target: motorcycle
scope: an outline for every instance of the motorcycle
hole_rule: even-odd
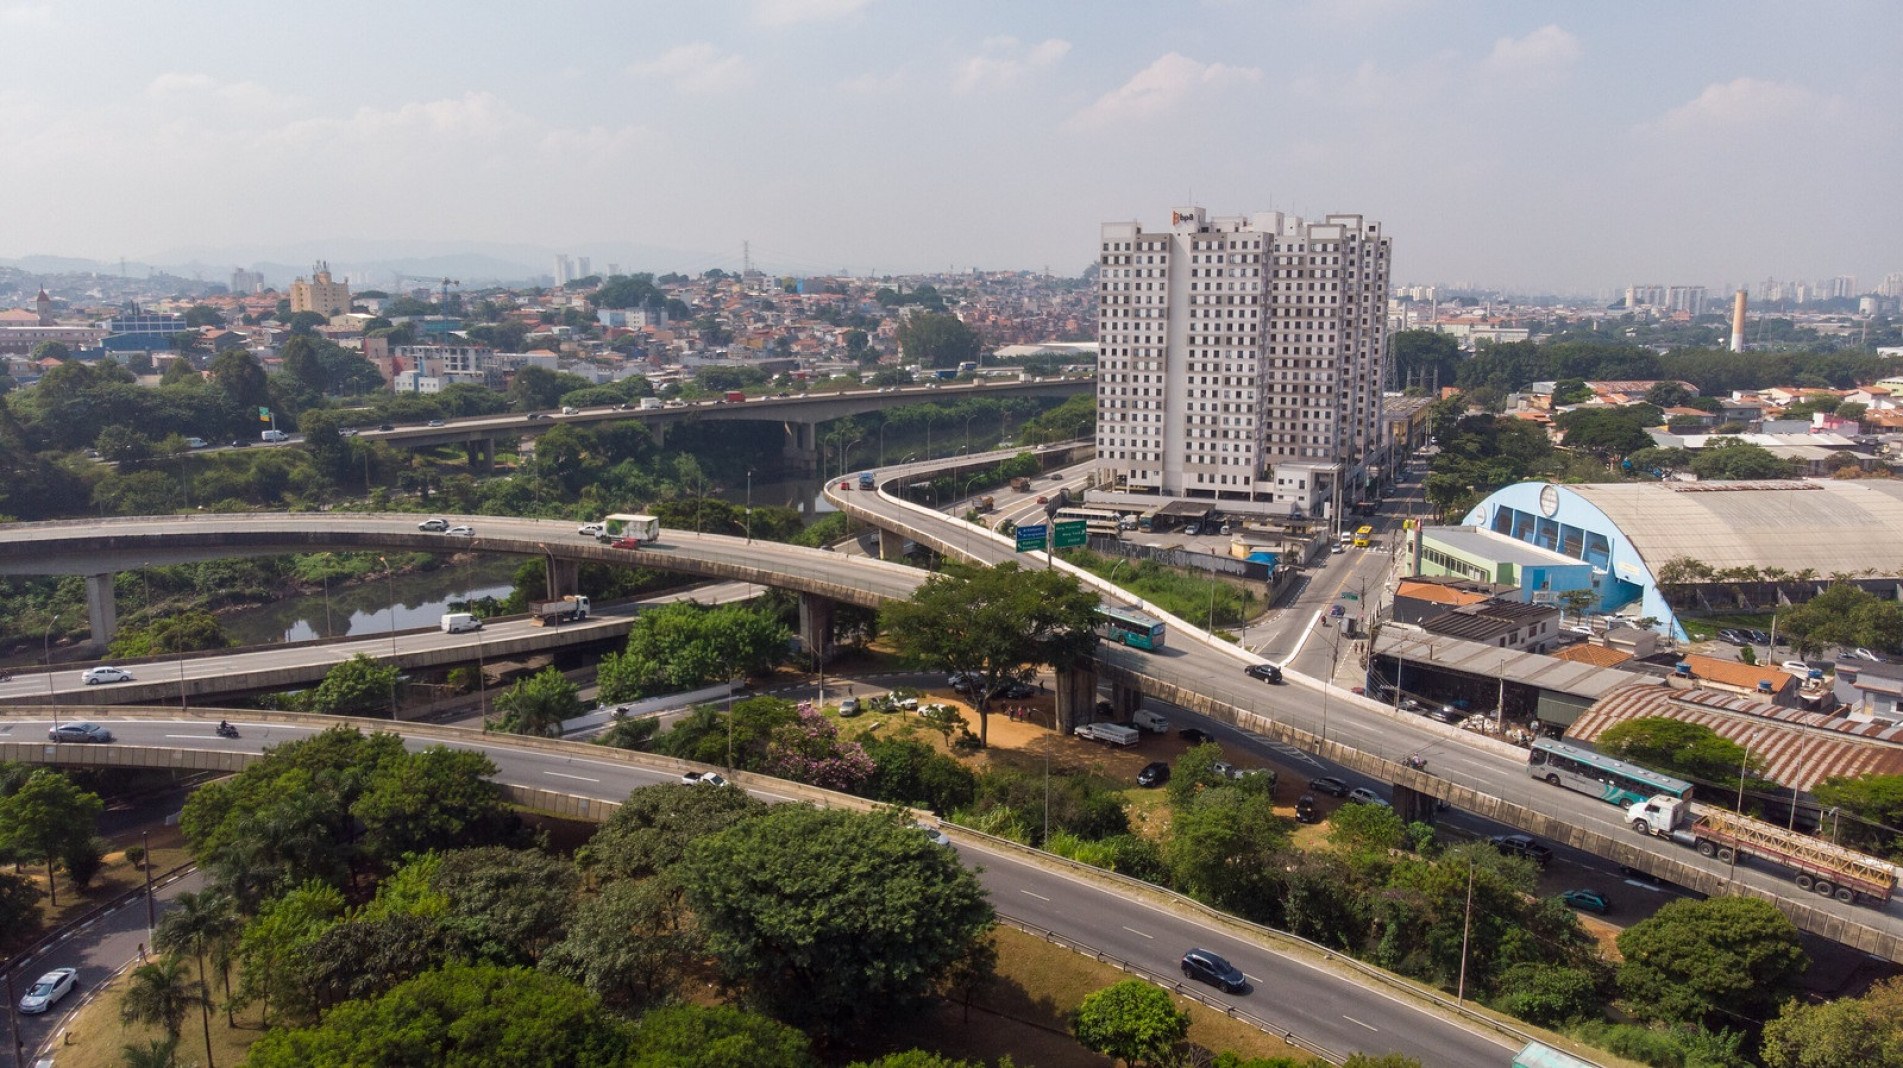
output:
[[[9,671],[0,671],[0,684],[9,681],[13,678],[13,673]]]
[[[1424,770],[1427,765],[1427,761],[1425,757],[1417,755],[1411,755],[1405,759],[1406,766],[1414,770]]]
[[[227,723],[221,723],[215,730],[216,734],[221,737],[229,739],[236,739],[240,736],[237,728]]]

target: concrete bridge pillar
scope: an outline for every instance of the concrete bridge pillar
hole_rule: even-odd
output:
[[[809,654],[817,655],[822,663],[830,658],[836,602],[831,599],[808,593],[800,593],[799,598],[799,636]]]
[[[1094,720],[1097,688],[1097,674],[1092,666],[1070,669],[1059,669],[1055,673],[1054,729],[1061,735],[1067,735],[1077,726]]]
[[[472,472],[488,472],[493,470],[495,444],[493,439],[486,438],[465,442],[466,464]]]
[[[789,421],[783,424],[786,435],[782,456],[787,465],[809,473],[819,471],[820,458],[817,442],[817,423]]]
[[[578,577],[579,561],[550,557],[545,557],[546,571],[546,595],[548,599],[555,599],[571,594],[578,593]]]
[[[1439,800],[1431,795],[1398,783],[1393,785],[1392,792],[1394,809],[1405,822],[1434,822]]]
[[[906,540],[902,535],[881,528],[877,531],[878,539],[878,553],[881,560],[891,561],[901,559],[904,554]]]
[[[659,420],[651,419],[645,423],[656,451],[663,448],[668,430],[672,423]]]
[[[91,644],[102,652],[116,633],[116,603],[114,591],[114,574],[108,573],[87,576],[87,610],[91,633]]]
[[[1142,694],[1140,690],[1123,682],[1112,682],[1111,699],[1114,718],[1121,720],[1126,719],[1133,715],[1142,705]]]

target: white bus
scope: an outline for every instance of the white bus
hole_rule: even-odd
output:
[[[1058,509],[1053,520],[1059,522],[1081,520],[1085,521],[1087,534],[1091,536],[1119,537],[1120,517],[1118,513],[1110,510],[1076,507]]]

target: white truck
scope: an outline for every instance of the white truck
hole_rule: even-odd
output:
[[[1140,708],[1133,714],[1132,721],[1134,726],[1144,731],[1157,734],[1167,733],[1170,728],[1170,721],[1152,709]]]
[[[443,633],[459,633],[463,632],[481,630],[483,625],[481,620],[468,611],[442,614],[440,621],[440,626]]]
[[[601,521],[601,530],[597,537],[599,541],[618,548],[635,548],[653,543],[658,540],[660,529],[658,517],[638,514],[610,514]]]
[[[1076,736],[1110,745],[1124,747],[1135,746],[1140,740],[1140,732],[1132,727],[1111,723],[1092,723],[1078,726],[1073,730]]]
[[[638,403],[638,410],[644,411],[657,410],[663,408],[663,402],[659,397],[650,396],[641,398]]]
[[[1889,900],[1896,884],[1895,869],[1890,864],[1818,838],[1719,809],[1702,809],[1694,814],[1688,801],[1662,795],[1627,806],[1626,815],[1632,829],[1692,847],[1703,855],[1728,863],[1745,856],[1756,856],[1793,870],[1798,887],[1848,903],[1862,901],[1880,904]]]
[[[532,602],[529,606],[530,621],[537,626],[559,625],[564,622],[587,620],[590,612],[590,599],[585,595],[568,595],[558,599]]]

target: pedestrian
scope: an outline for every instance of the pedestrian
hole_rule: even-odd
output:
[[[145,943],[139,942],[137,948],[138,957],[141,963],[145,962],[147,958]]]

